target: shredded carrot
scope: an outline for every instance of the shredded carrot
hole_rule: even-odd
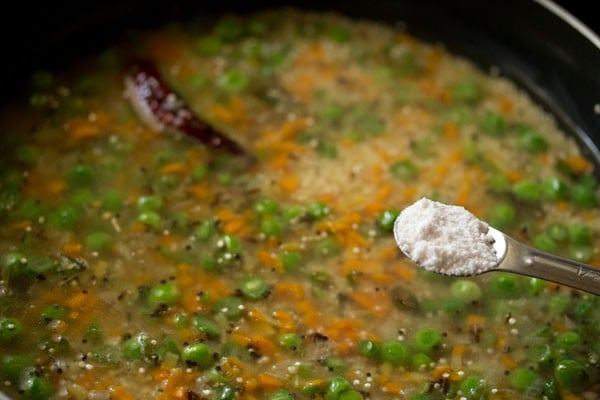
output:
[[[78,243],[71,242],[66,244],[63,247],[63,251],[65,255],[72,256],[77,256],[81,254],[82,250],[82,244]]]
[[[591,171],[593,167],[593,165],[590,161],[583,157],[578,155],[574,155],[564,159],[564,162],[575,172],[580,174],[587,173]]]
[[[164,175],[167,174],[183,174],[187,172],[188,168],[185,163],[179,162],[175,162],[173,163],[167,164],[160,168],[159,173]]]
[[[349,295],[354,301],[364,308],[368,310],[377,316],[381,318],[387,316],[391,307],[391,303],[390,296],[383,292],[372,292],[353,291]]]
[[[87,119],[81,118],[75,118],[70,121],[66,125],[68,133],[73,139],[77,141],[94,137],[99,135],[101,132],[97,124],[91,122]]]
[[[383,390],[388,393],[399,394],[402,392],[403,386],[401,383],[397,382],[393,382],[389,381],[391,382],[386,382],[383,386]]]
[[[465,324],[469,326],[484,326],[486,320],[484,316],[477,314],[468,314],[465,318]]]
[[[290,332],[294,331],[295,327],[295,323],[293,317],[291,313],[287,311],[279,309],[273,312],[273,316],[276,320],[281,331],[286,332]]]
[[[445,124],[443,129],[444,135],[446,139],[454,141],[457,138],[458,134],[458,130],[456,124],[452,122],[450,122]]]
[[[507,353],[504,353],[500,355],[500,361],[504,367],[505,368],[511,370],[517,367],[518,363]]]
[[[281,300],[290,300],[294,301],[301,300],[305,298],[304,288],[301,284],[292,282],[283,281],[275,284],[273,290],[273,298]]]
[[[416,270],[405,262],[397,262],[392,265],[391,270],[396,276],[405,281],[413,280],[416,276]]]
[[[270,390],[275,389],[277,389],[283,387],[283,382],[279,379],[270,374],[262,373],[264,374],[259,374],[258,379],[259,384],[263,387]]]
[[[296,191],[299,187],[300,184],[297,177],[293,175],[287,175],[283,177],[282,177],[279,182],[279,187],[284,191],[288,193],[292,193]]]
[[[513,108],[513,104],[511,100],[507,98],[504,97],[500,99],[498,103],[498,107],[501,113],[505,114],[509,114],[512,112]]]
[[[135,400],[135,396],[134,398],[123,386],[118,386],[110,388],[111,399],[120,400]]]
[[[65,190],[67,185],[65,180],[58,178],[59,179],[54,179],[47,182],[46,189],[49,194],[54,194],[54,195],[62,192]]]
[[[256,335],[251,338],[251,345],[257,347],[260,353],[260,354],[272,357],[278,350],[278,347],[274,344],[275,343],[264,336],[260,335]]]

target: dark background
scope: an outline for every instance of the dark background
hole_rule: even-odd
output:
[[[597,34],[600,35],[600,14],[597,10],[600,3],[594,0],[582,0],[578,1],[570,0],[559,0],[554,2],[556,3],[576,17],[591,29]]]

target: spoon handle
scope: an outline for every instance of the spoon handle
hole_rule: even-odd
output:
[[[506,244],[506,253],[503,259],[494,270],[501,270],[534,277],[565,285],[588,292],[593,294],[600,295],[600,269],[589,265],[542,251],[526,245],[511,238],[505,234]]]

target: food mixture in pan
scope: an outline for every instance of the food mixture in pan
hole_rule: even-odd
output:
[[[596,399],[600,389],[600,299],[588,294],[532,278],[493,273],[471,279],[440,276],[416,267],[397,249],[391,229],[398,212],[423,196],[464,207],[481,219],[516,238],[545,250],[600,266],[598,188],[592,163],[581,155],[574,141],[564,136],[553,119],[510,82],[449,53],[442,46],[422,42],[398,28],[331,15],[284,11],[171,24],[156,32],[142,33],[63,72],[35,72],[25,106],[6,106],[2,112],[0,178],[0,391],[15,399],[340,399]],[[212,148],[182,133],[156,132],[141,119],[124,94],[128,66],[138,56],[149,60],[199,117],[243,148],[242,154]]]

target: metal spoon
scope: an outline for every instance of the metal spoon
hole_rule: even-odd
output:
[[[494,238],[493,246],[497,255],[498,263],[496,267],[484,272],[499,271],[505,271],[538,278],[565,285],[594,294],[600,295],[600,270],[589,265],[539,250],[524,244],[489,226],[488,234]]]

